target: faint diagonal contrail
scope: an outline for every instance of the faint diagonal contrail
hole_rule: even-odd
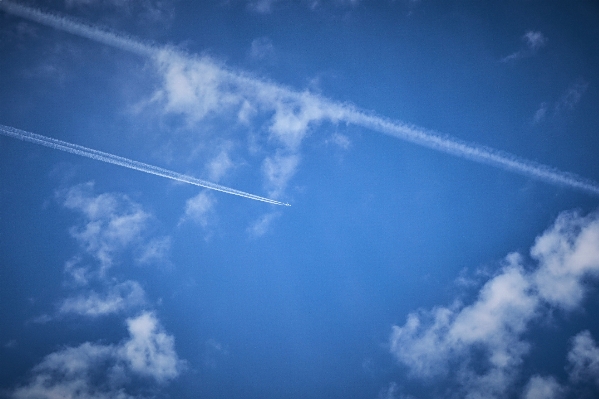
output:
[[[348,105],[332,101],[313,94],[295,91],[286,87],[262,80],[241,72],[217,66],[213,66],[220,68],[221,77],[236,86],[247,88],[256,93],[276,93],[279,97],[299,101],[309,98],[314,104],[318,104],[324,118],[328,118],[333,121],[356,125],[431,149],[517,173],[532,178],[556,185],[562,185],[599,196],[599,184],[572,173],[564,172],[552,167],[521,158],[515,155],[427,130],[423,128],[384,118]],[[116,48],[143,56],[155,58],[166,50],[184,59],[192,60],[193,58],[172,48],[145,43],[134,38],[73,20],[69,18],[48,13],[10,2],[0,0],[0,8],[9,13]]]
[[[199,179],[162,168],[140,162],[67,142],[22,130],[11,127],[0,125],[0,134],[41,145],[66,152],[139,171],[202,187],[246,198],[264,202],[276,205],[290,206],[290,204],[259,196]]]

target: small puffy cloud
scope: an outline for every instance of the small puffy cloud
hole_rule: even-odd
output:
[[[585,289],[584,278],[599,276],[599,219],[596,214],[581,218],[576,212],[565,212],[560,215],[552,227],[537,239],[531,250],[532,257],[538,261],[539,267],[532,277],[540,297],[552,305],[567,310],[572,310],[579,305],[584,295]]]
[[[525,388],[524,392],[523,399],[558,399],[564,397],[565,393],[565,389],[552,377],[545,377],[534,375],[529,381]]]
[[[127,319],[128,328],[131,338],[119,349],[119,353],[122,359],[125,360],[132,371],[140,375],[154,378],[157,382],[162,383],[175,378],[180,372],[182,364],[177,355],[174,348],[174,338],[163,331],[156,318],[152,313],[146,312],[135,318]]]
[[[465,306],[457,302],[449,307],[437,307],[430,311],[421,311],[409,314],[404,326],[394,326],[390,339],[391,353],[409,369],[411,375],[418,378],[440,377],[453,379],[462,389],[465,397],[502,397],[515,381],[520,366],[529,349],[529,343],[523,338],[532,322],[553,308],[569,312],[579,307],[584,297],[586,281],[599,274],[599,214],[591,214],[585,217],[573,212],[563,212],[549,229],[537,238],[531,250],[531,257],[536,263],[536,269],[525,268],[523,256],[514,253],[507,256],[503,268],[482,287],[477,298],[472,304]],[[586,333],[576,338],[569,358],[574,376],[599,372],[599,351]],[[549,379],[533,379],[527,389],[531,398],[537,393],[551,390],[553,397],[560,397],[560,389]]]
[[[209,217],[216,202],[212,196],[207,191],[203,191],[186,201],[185,211],[180,223],[189,220],[194,221],[204,227],[208,226]]]
[[[599,387],[599,348],[591,336],[590,331],[583,331],[574,337],[572,341],[572,347],[567,356],[569,364],[570,377],[574,382],[590,381],[594,382]]]
[[[527,31],[523,37],[523,41],[524,40],[528,48],[534,51],[542,47],[546,44],[547,40],[540,31]]]
[[[135,281],[127,281],[111,287],[108,292],[102,295],[92,291],[82,295],[64,300],[59,308],[59,314],[74,314],[95,317],[120,312],[124,310],[143,305],[145,302],[145,293],[141,286]]]
[[[227,78],[227,72],[206,57],[190,59],[181,56],[167,50],[157,52],[155,59],[158,70],[163,79],[162,87],[154,93],[152,102],[161,104],[164,108],[165,112],[185,115],[190,123],[195,123],[211,114],[230,109],[234,105],[240,103],[241,99],[240,95],[231,90],[226,84]]]
[[[46,356],[32,371],[32,377],[28,383],[16,388],[9,397],[16,399],[46,399],[61,398],[84,399],[126,399],[136,397],[127,393],[127,383],[131,377],[149,378],[158,383],[164,383],[178,376],[182,369],[183,363],[178,357],[174,349],[174,338],[164,332],[154,315],[146,312],[137,317],[127,320],[130,338],[117,345],[103,345],[86,342],[76,347],[68,347]]]

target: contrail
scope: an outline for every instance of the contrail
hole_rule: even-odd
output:
[[[129,38],[122,34],[115,33],[61,16],[54,14],[44,12],[40,10],[13,3],[12,2],[0,0],[0,8],[6,12],[41,24],[107,45],[116,48],[144,56],[151,56],[155,54],[156,48],[152,45],[143,43],[137,39]]]
[[[290,204],[255,195],[199,179],[162,168],[129,159],[56,139],[10,127],[2,125],[0,125],[0,134],[70,153],[139,171],[206,188],[246,198],[264,202],[276,205],[290,206]]]
[[[300,101],[308,97],[322,109],[322,114],[334,121],[340,121],[358,126],[441,152],[497,167],[552,184],[566,186],[599,196],[599,184],[572,173],[564,172],[552,167],[521,158],[515,155],[458,139],[447,135],[443,135],[415,126],[377,116],[344,104],[340,104],[312,94],[298,92],[280,85],[261,80],[237,71],[219,67],[223,77],[242,88],[252,88],[255,93],[275,93],[282,98],[293,99]],[[113,47],[147,57],[155,58],[163,51],[167,50],[185,59],[190,57],[166,46],[147,44],[133,38],[105,30],[64,17],[5,1],[0,0],[0,8],[9,13]]]

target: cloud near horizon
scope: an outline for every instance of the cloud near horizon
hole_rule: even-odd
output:
[[[401,364],[405,365],[412,377],[431,381],[434,377],[452,381],[466,398],[501,398],[513,385],[518,378],[520,367],[530,348],[530,343],[523,338],[533,322],[548,317],[548,308],[570,312],[580,307],[584,299],[588,279],[599,276],[599,213],[582,216],[575,212],[563,212],[552,226],[537,238],[530,252],[534,268],[527,266],[522,255],[515,253],[507,255],[500,271],[480,289],[477,300],[467,306],[457,301],[453,305],[415,312],[408,315],[406,323],[402,326],[393,326],[390,342],[390,351]],[[583,369],[578,364],[590,365],[584,369],[597,375],[596,361],[599,357],[584,336],[575,340],[570,360],[575,370]],[[534,392],[542,392],[541,383],[552,384],[547,380],[535,380],[529,384],[527,397],[535,397]],[[584,374],[581,370],[574,375]]]

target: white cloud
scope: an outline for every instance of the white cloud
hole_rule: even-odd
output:
[[[109,381],[103,381],[103,386],[96,386],[93,381],[95,376],[102,374],[106,367],[106,363],[113,363],[114,347],[109,345],[105,346],[85,343],[77,347],[64,349],[46,356],[43,361],[32,370],[34,375],[29,384],[19,387],[10,396],[15,399],[46,399],[61,398],[84,399],[105,399],[112,398],[119,399],[132,398],[117,387],[110,386]]]
[[[124,195],[104,193],[96,196],[92,195],[93,183],[87,183],[72,187],[59,195],[64,198],[64,206],[70,209],[80,211],[86,218],[82,227],[73,227],[70,231],[71,235],[77,240],[87,253],[93,256],[100,262],[102,275],[113,263],[114,254],[135,242],[139,241],[150,217],[140,206],[132,202]]]
[[[570,378],[576,382],[586,381],[590,380],[599,386],[599,348],[591,336],[590,331],[584,331],[573,337],[573,344],[571,349],[567,356],[569,363]]]
[[[174,338],[163,332],[153,313],[142,313],[140,316],[127,320],[130,338],[118,345],[103,345],[86,342],[76,347],[68,347],[46,356],[32,371],[32,377],[28,383],[15,389],[10,396],[15,399],[46,399],[61,398],[84,399],[124,399],[133,397],[126,393],[127,383],[130,377],[139,376],[152,379],[158,383],[163,383],[177,377],[182,369],[183,363],[178,357],[174,349]]]
[[[174,348],[174,338],[163,331],[156,318],[152,313],[146,312],[135,318],[128,319],[127,322],[129,332],[131,337],[119,350],[120,357],[125,360],[132,371],[138,374],[154,378],[157,382],[162,383],[172,379],[179,375],[182,365],[181,361],[178,358]]]
[[[599,275],[599,219],[596,214],[581,218],[576,212],[565,212],[560,215],[552,227],[537,239],[531,250],[531,254],[539,263],[539,267],[532,277],[541,298],[554,306],[569,310],[576,308],[580,304],[585,292],[584,278]]]
[[[163,78],[162,87],[154,93],[152,102],[163,104],[165,112],[185,115],[190,125],[214,113],[232,109],[233,106],[240,103],[242,98],[239,93],[236,93],[227,86],[227,75],[224,69],[205,57],[189,59],[167,50],[157,52],[155,59],[158,69]]]
[[[536,375],[529,380],[524,392],[523,399],[557,399],[562,398],[565,394],[565,389],[552,377],[544,377]]]
[[[203,227],[207,226],[209,221],[209,217],[216,202],[216,201],[207,191],[201,191],[199,194],[187,200],[186,203],[184,215],[179,223],[181,223],[187,220],[191,220],[199,224]]]
[[[59,308],[59,314],[65,314],[73,313],[78,315],[95,317],[115,313],[145,304],[145,293],[141,286],[135,281],[127,281],[110,287],[106,294],[101,295],[93,291],[89,291],[84,295],[65,299]]]
[[[391,352],[399,362],[407,366],[411,375],[418,378],[445,377],[453,379],[464,391],[464,397],[501,397],[514,382],[529,345],[523,338],[531,322],[542,316],[546,306],[567,310],[572,310],[580,306],[584,296],[585,282],[589,277],[596,276],[599,270],[599,215],[595,214],[583,217],[573,212],[564,212],[557,219],[553,226],[539,236],[531,250],[531,258],[537,262],[537,267],[531,271],[525,271],[523,257],[515,253],[507,256],[503,268],[482,287],[475,302],[467,306],[457,303],[450,307],[437,307],[430,311],[411,313],[403,326],[394,326],[390,340]],[[535,380],[535,387],[541,386],[540,380]]]

